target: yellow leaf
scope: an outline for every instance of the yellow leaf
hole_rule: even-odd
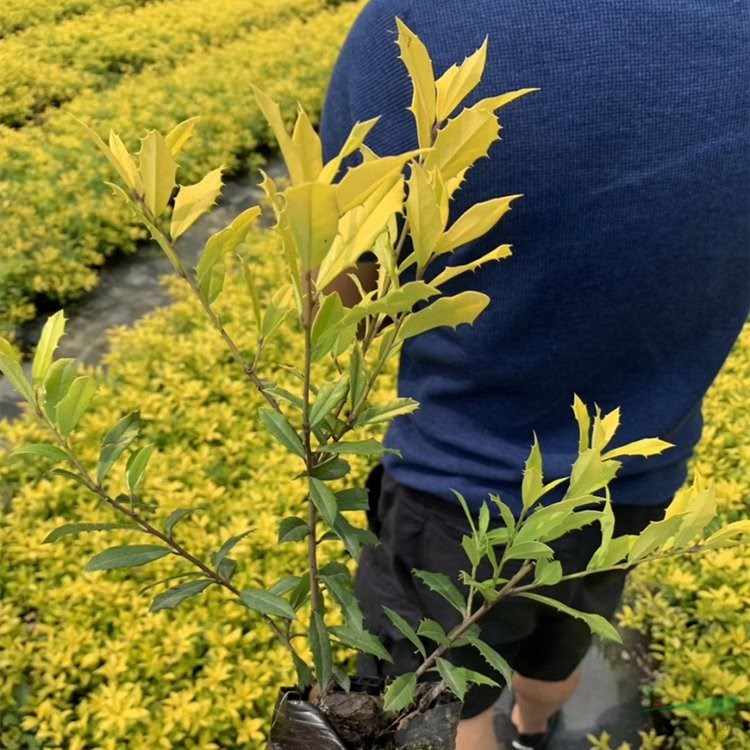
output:
[[[491,261],[498,261],[510,257],[512,253],[510,245],[505,244],[498,247],[476,260],[469,263],[458,266],[447,266],[433,279],[429,282],[434,286],[439,286],[457,276],[470,271],[474,271],[481,266]]]
[[[443,235],[438,243],[437,250],[439,254],[449,252],[484,235],[497,224],[502,217],[510,208],[510,203],[521,195],[513,195],[488,200],[474,205],[458,218]]]
[[[335,178],[340,168],[342,161],[357,150],[363,145],[364,140],[380,118],[377,117],[366,121],[355,123],[344,145],[339,153],[325,165],[318,179],[320,182],[331,183]]]
[[[141,149],[139,153],[139,171],[143,185],[145,203],[154,218],[158,218],[166,208],[174,186],[177,166],[173,156],[162,135],[155,131],[151,131],[141,141]]]
[[[181,186],[175,200],[173,213],[171,219],[170,231],[172,239],[175,240],[180,236],[202,215],[214,204],[221,191],[222,185],[221,178],[223,166],[208,173],[199,183],[189,186]]]
[[[440,207],[437,202],[434,190],[425,171],[418,164],[412,163],[411,172],[408,182],[408,196],[406,202],[406,213],[409,224],[409,230],[418,267],[423,268],[428,262],[437,245],[445,226],[442,220]]]
[[[260,89],[252,85],[253,90],[256,100],[278,143],[292,182],[295,186],[305,181],[304,174],[304,169],[297,144],[294,143],[288,134],[278,104]]]
[[[385,181],[381,183],[376,193],[371,196],[363,206],[356,207],[343,216],[339,225],[339,234],[326,258],[321,264],[317,281],[318,287],[323,288],[344,271],[354,267],[362,254],[373,247],[378,236],[388,229],[389,223],[394,214],[402,210],[404,194],[404,177],[399,175],[397,182],[390,187]]]
[[[335,187],[319,183],[311,182],[289,188],[285,193],[286,204],[284,214],[289,224],[289,228],[294,239],[303,272],[310,270],[320,265],[327,253],[336,235],[339,218],[339,213]]]
[[[376,157],[347,171],[345,175],[335,187],[340,211],[342,215],[357,206],[364,204],[368,199],[385,185],[386,193],[401,178],[404,167],[408,161],[421,152],[416,150],[397,155],[384,157]]]
[[[436,168],[440,170],[446,182],[472,166],[479,158],[487,156],[490,146],[499,139],[500,125],[492,111],[474,107],[465,110],[449,121],[438,131],[433,148],[425,157],[424,166],[429,171]]]
[[[670,443],[657,438],[648,438],[635,441],[609,451],[601,456],[605,460],[621,456],[640,456],[647,457],[659,454],[668,449],[675,446]]]
[[[425,46],[421,41],[398,17],[396,21],[398,32],[398,44],[401,52],[400,56],[406,67],[413,86],[413,95],[410,110],[414,115],[416,122],[419,147],[428,148],[432,142],[432,131],[435,123],[436,91],[432,62]]]
[[[292,141],[297,148],[303,175],[304,181],[314,181],[318,179],[323,168],[322,159],[322,147],[320,138],[314,129],[306,112],[299,105],[298,114],[292,136]]]
[[[583,453],[589,449],[589,443],[590,417],[587,407],[577,394],[574,394],[573,410],[576,421],[579,427],[579,454]],[[609,453],[606,458],[610,458]]]
[[[110,130],[109,141],[109,148],[113,158],[118,166],[118,171],[129,188],[136,193],[142,193],[143,189],[139,174],[134,160],[118,135],[112,130]]]
[[[197,123],[200,118],[194,117],[186,120],[174,127],[166,137],[165,140],[173,156],[177,156],[181,151],[186,142],[190,138]]]
[[[474,291],[466,291],[451,297],[442,297],[427,307],[409,315],[405,320],[399,332],[399,339],[404,340],[438,327],[448,326],[455,329],[461,324],[472,324],[489,303],[490,299],[487,295]]]
[[[35,384],[41,383],[46,376],[52,362],[53,356],[60,339],[64,335],[66,319],[62,309],[48,318],[43,328],[35,353],[32,366],[32,379]]]
[[[529,94],[541,90],[538,88],[525,88],[500,95],[486,98],[476,103],[472,108],[477,109],[494,112],[511,102]]]
[[[479,83],[485,68],[487,52],[487,38],[476,52],[465,59],[461,65],[453,65],[437,80],[436,85],[437,94],[436,109],[436,117],[439,123],[447,118],[464,99]]]
[[[620,411],[619,407],[603,417],[598,416],[595,418],[592,436],[592,448],[598,451],[602,451],[611,440],[615,433],[620,423]]]

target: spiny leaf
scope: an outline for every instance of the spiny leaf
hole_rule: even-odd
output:
[[[388,652],[377,638],[367,631],[353,627],[332,627],[329,632],[339,639],[343,644],[360,652],[371,654],[384,661],[390,662],[394,661]]]
[[[414,646],[417,651],[425,658],[427,656],[425,647],[414,629],[403,617],[393,610],[383,605],[383,610],[390,621]]]
[[[171,153],[175,157],[180,153],[185,144],[192,135],[194,129],[200,117],[192,117],[180,123],[171,130],[164,139]]]
[[[150,131],[141,141],[141,149],[139,153],[139,168],[144,190],[144,199],[153,219],[158,218],[166,208],[175,184],[177,165],[169,148],[162,135],[155,131]]]
[[[471,272],[475,271],[480,267],[491,261],[499,261],[511,257],[512,250],[510,245],[505,244],[499,246],[476,260],[468,263],[457,266],[446,266],[438,275],[431,279],[430,284],[435,287],[438,287],[452,279],[467,272]]]
[[[436,116],[439,123],[448,117],[465,98],[479,83],[485,68],[487,52],[487,37],[484,41],[476,52],[465,59],[461,65],[452,65],[436,82],[437,99],[436,108]]]
[[[463,596],[447,575],[428,571],[416,570],[412,572],[430,589],[438,594],[456,609],[461,615],[465,614],[466,608],[466,603]]]
[[[455,666],[442,658],[438,658],[436,664],[439,673],[452,693],[457,696],[460,701],[464,699],[468,686],[464,670]]]
[[[403,674],[398,677],[388,686],[384,698],[383,710],[387,712],[399,712],[411,705],[415,696],[417,684],[417,679],[415,673],[412,672]]]
[[[399,332],[399,337],[404,340],[439,327],[447,326],[455,329],[462,324],[472,324],[490,302],[490,298],[485,294],[474,291],[466,291],[451,297],[442,297],[427,307],[408,316],[405,320]]]
[[[198,183],[188,186],[181,186],[175,199],[170,228],[170,233],[173,240],[181,236],[201,216],[213,205],[221,192],[222,186],[222,173],[224,165],[210,172]]]
[[[442,254],[464,245],[484,235],[491,230],[510,209],[510,203],[522,195],[511,195],[484,201],[473,205],[454,222],[443,235],[437,245],[437,252]]]

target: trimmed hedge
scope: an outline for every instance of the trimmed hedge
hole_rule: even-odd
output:
[[[307,20],[295,19],[273,29],[250,32],[221,48],[186,57],[178,67],[167,72],[147,71],[127,77],[111,90],[79,96],[63,108],[50,114],[44,127],[15,130],[0,127],[0,160],[5,173],[0,195],[6,241],[0,247],[0,335],[11,336],[16,325],[35,316],[37,295],[59,303],[75,298],[96,285],[96,267],[116,251],[133,252],[143,235],[120,201],[114,199],[102,181],[110,178],[109,168],[70,113],[104,134],[112,126],[132,149],[136,135],[150,127],[166,131],[177,122],[201,112],[202,124],[183,163],[185,181],[196,179],[223,159],[230,173],[259,166],[258,148],[271,143],[270,133],[252,97],[250,83],[261,85],[291,115],[298,99],[314,117],[320,109],[327,80],[344,37],[363,3],[357,2],[321,12]]]
[[[15,750],[33,748],[76,750],[169,748],[210,750],[217,748],[261,750],[278,687],[294,679],[285,654],[259,617],[213,590],[173,612],[147,613],[150,598],[138,590],[170,571],[169,563],[155,563],[149,570],[86,575],[82,570],[89,556],[109,545],[127,542],[130,532],[116,532],[41,545],[46,534],[66,521],[112,519],[112,515],[62,477],[37,479],[28,462],[7,457],[9,449],[44,438],[42,429],[29,416],[0,428],[0,547],[5,557],[0,577],[0,747]],[[298,509],[305,488],[292,482],[289,460],[257,425],[256,412],[262,402],[185,290],[172,278],[176,302],[149,315],[130,330],[114,330],[107,378],[80,433],[75,445],[87,459],[96,462],[100,435],[123,415],[139,406],[146,425],[146,439],[157,444],[143,497],[158,502],[161,517],[178,507],[208,506],[179,527],[178,537],[204,557],[230,536],[252,527],[252,532],[232,554],[239,562],[237,586],[271,585],[286,574],[301,572],[307,559],[304,544],[276,544],[277,519]],[[222,319],[242,348],[254,344],[252,313],[244,290],[231,278],[219,306]],[[252,245],[261,289],[276,274],[277,246],[271,237],[258,234]],[[268,342],[267,361],[298,362],[301,343],[283,335]],[[341,546],[331,543],[330,555],[340,557]],[[362,464],[354,476],[364,476]]]
[[[32,120],[43,120],[44,110],[70,100],[84,91],[91,92],[112,88],[122,78],[149,68],[155,71],[168,71],[183,60],[186,55],[209,51],[256,30],[280,27],[294,17],[306,18],[318,12],[325,6],[322,0],[256,0],[251,3],[238,3],[234,0],[216,0],[209,4],[201,0],[169,0],[140,8],[99,9],[56,25],[43,25],[0,43],[3,71],[0,87],[0,123],[12,127],[21,126]]]
[[[684,708],[674,711],[676,747],[686,750],[702,750],[719,747],[732,750],[750,747],[750,547],[741,547],[704,553],[699,556],[662,561],[635,572],[628,588],[629,605],[624,607],[620,619],[621,625],[642,630],[650,637],[655,676],[652,692],[665,704],[699,701],[714,696],[734,697],[739,701],[729,712],[705,715]],[[747,325],[705,402],[706,427],[695,460],[696,468],[716,485],[721,524],[750,517],[750,410],[748,406],[750,367],[750,329]]]

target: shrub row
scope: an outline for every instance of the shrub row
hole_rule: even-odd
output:
[[[644,703],[657,698],[665,705],[688,703],[723,696],[729,699],[727,711],[701,711],[689,706],[666,713],[675,727],[671,746],[686,750],[706,750],[720,747],[726,750],[750,749],[750,622],[747,617],[750,604],[750,549],[746,546],[662,561],[637,570],[631,577],[619,623],[642,631],[649,637],[654,676]],[[750,412],[748,405],[750,366],[750,327],[749,323],[705,401],[706,427],[695,460],[696,469],[715,484],[718,499],[720,524],[750,517]]]
[[[5,558],[0,573],[0,747],[10,750],[116,750],[261,749],[278,687],[293,679],[287,659],[259,618],[216,591],[175,611],[147,614],[150,595],[139,595],[140,588],[173,571],[167,564],[111,574],[86,574],[81,571],[88,557],[106,547],[136,541],[124,531],[42,545],[48,532],[67,521],[114,519],[103,508],[59,476],[33,481],[34,472],[24,460],[8,459],[4,449],[47,438],[31,417],[10,424],[0,424],[0,544]],[[276,544],[276,519],[297,511],[305,490],[287,478],[293,475],[287,459],[257,423],[256,412],[262,401],[226,352],[222,340],[203,323],[204,315],[173,278],[176,301],[171,307],[160,309],[129,330],[114,331],[107,378],[74,444],[82,454],[95,463],[101,433],[128,412],[139,407],[147,425],[145,439],[158,445],[147,476],[146,500],[159,502],[159,518],[179,507],[207,506],[179,527],[178,539],[204,557],[229,537],[250,528],[252,532],[232,554],[240,566],[235,582],[240,586],[269,586],[287,574],[305,569],[305,546]],[[222,320],[243,349],[250,349],[254,340],[252,313],[245,293],[231,276],[219,308]],[[258,234],[251,244],[261,290],[284,271],[275,268],[279,248],[268,236]],[[299,362],[300,341],[283,334],[268,342],[268,361]],[[341,556],[339,545],[331,544],[330,556]]]
[[[84,14],[93,8],[104,8],[112,10],[121,7],[136,8],[156,0],[4,0],[0,10],[0,38],[33,26],[56,23],[68,17]]]
[[[0,59],[4,73],[0,85],[0,123],[15,128],[32,120],[41,121],[44,110],[70,100],[83,91],[110,88],[122,77],[152,67],[159,71],[168,70],[188,54],[222,45],[237,38],[246,36],[249,31],[283,25],[293,16],[307,17],[322,9],[323,0],[257,0],[251,3],[238,3],[234,0],[217,0],[209,4],[199,0],[169,0],[140,8],[100,9],[53,26],[45,25],[0,42]]]
[[[302,101],[314,117],[319,110],[328,77],[343,39],[362,3],[347,3],[337,9],[324,11],[307,20],[295,19],[278,28],[251,32],[219,49],[187,56],[176,69],[166,72],[147,71],[126,78],[110,91],[80,96],[49,116],[44,128],[0,129],[0,163],[4,165],[5,182],[0,184],[0,211],[4,216],[4,242],[0,247],[0,333],[11,336],[14,325],[34,317],[37,294],[62,303],[94,287],[97,277],[94,267],[118,250],[134,251],[142,230],[127,226],[132,219],[101,181],[113,178],[107,165],[70,113],[105,134],[110,127],[121,133],[128,147],[135,148],[134,138],[149,127],[167,131],[177,122],[201,112],[202,123],[183,162],[183,180],[197,179],[205,170],[224,161],[230,173],[259,164],[258,148],[271,142],[270,133],[253,99],[250,83],[266,88],[290,116],[297,100]]]

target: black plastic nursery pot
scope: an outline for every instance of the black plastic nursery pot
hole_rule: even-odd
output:
[[[460,716],[461,703],[445,693],[432,706],[410,719],[407,725],[396,731],[389,729],[394,717],[382,713],[383,682],[366,678],[357,678],[352,681],[350,692],[333,692],[319,705],[315,705],[297,690],[288,688],[281,689],[275,710],[267,750],[454,750],[457,727]]]

